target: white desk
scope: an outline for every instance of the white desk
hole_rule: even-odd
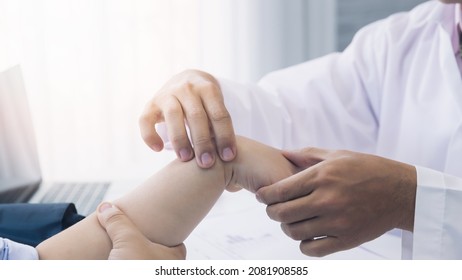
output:
[[[270,220],[266,214],[264,205],[257,202],[253,194],[244,190],[237,193],[225,192],[210,213],[194,231],[185,242],[188,252],[187,259],[214,259],[218,260],[235,259],[267,260],[270,259],[283,260],[310,259],[299,251],[299,242],[293,240],[282,233],[279,223]],[[337,253],[327,256],[322,259],[352,259],[356,260],[371,259],[401,259],[401,239],[398,231],[393,231],[377,239],[350,250]]]

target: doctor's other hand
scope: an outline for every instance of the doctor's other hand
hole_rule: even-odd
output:
[[[232,161],[236,155],[236,142],[231,117],[224,104],[223,96],[219,84],[215,78],[209,74],[198,70],[187,70],[172,77],[155,95],[147,104],[139,120],[141,134],[146,144],[154,150],[159,151],[163,149],[164,144],[154,125],[165,121],[168,137],[180,161],[189,161],[195,156],[198,165],[204,169],[213,166],[217,155],[224,161]],[[188,126],[191,136],[191,142],[188,136],[186,125]]]
[[[376,238],[395,227],[409,231],[413,231],[416,187],[416,171],[414,166],[376,156],[347,151],[332,151],[313,148],[307,148],[299,151],[284,151],[284,156],[294,164],[303,170],[294,175],[269,186],[259,189],[256,194],[258,199],[267,205],[267,213],[271,219],[281,222],[281,226],[284,233],[295,240],[301,241],[300,249],[305,255],[321,257],[339,251],[349,249]]]
[[[165,260],[167,259],[178,260],[186,258],[186,249],[184,244],[171,248],[158,244],[152,242],[145,237],[124,213],[114,205],[107,202],[103,202],[98,206],[97,216],[101,225],[106,231],[113,244],[113,248],[110,253],[108,259],[113,260]]]

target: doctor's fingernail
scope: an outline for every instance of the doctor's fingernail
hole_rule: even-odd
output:
[[[101,213],[105,212],[106,210],[111,208],[113,207],[111,203],[107,202],[102,203],[99,207],[98,210]]]
[[[212,156],[210,153],[203,153],[200,158],[201,162],[204,167],[208,167],[212,165],[213,161],[213,157]]]
[[[182,161],[186,161],[190,159],[191,159],[191,150],[184,148],[179,151],[179,157]]]
[[[225,161],[229,161],[233,159],[234,157],[234,153],[232,149],[228,147],[229,148],[225,148],[222,153],[222,159]]]

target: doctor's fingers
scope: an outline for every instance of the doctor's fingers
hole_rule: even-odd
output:
[[[315,257],[323,257],[330,254],[352,248],[347,244],[343,243],[343,241],[336,237],[327,236],[327,237],[311,240],[313,239],[303,240],[300,244],[300,251],[304,254],[308,256]]]
[[[330,218],[322,217],[316,217],[311,219],[295,223],[289,224],[282,223],[281,228],[286,235],[295,240],[302,241],[300,244],[300,249],[302,253],[309,256],[320,257],[342,250],[348,249],[352,247],[337,236],[337,229],[335,226],[335,220],[333,223]]]
[[[227,109],[226,109],[221,91],[213,90],[203,91],[201,95],[202,101],[212,128],[218,153],[220,157],[223,161],[230,161],[234,159],[237,153],[236,140],[231,117]]]
[[[236,142],[231,118],[225,106],[221,92],[219,87],[213,83],[207,82],[202,82],[185,86],[179,92],[178,89],[172,97],[175,97],[180,106],[191,133],[191,140],[198,165],[204,168],[210,167],[214,164],[216,155],[218,149],[218,155],[225,161],[231,161],[236,155]],[[174,136],[169,136],[178,155],[184,154],[189,155],[191,144],[186,132],[179,129],[181,125],[177,125],[177,129],[173,130]],[[167,104],[163,107],[173,109],[170,111],[164,111],[167,127],[169,126],[169,119],[179,118],[167,115],[175,114],[179,114],[179,107]],[[182,122],[181,126],[183,129],[184,125]]]
[[[207,168],[214,165],[216,152],[214,143],[212,141],[212,136],[210,130],[211,129],[207,113],[201,100],[200,96],[191,94],[189,95],[182,95],[178,96],[178,100],[182,107],[182,111],[184,112],[184,117],[189,127],[191,135],[191,140],[193,145],[194,151],[198,165],[203,168]],[[188,138],[180,140],[183,142],[187,139],[189,144]],[[178,147],[181,151],[184,147]]]
[[[142,138],[147,145],[155,151],[160,151],[164,148],[163,142],[161,138],[158,134],[155,129],[155,124],[163,121],[163,115],[161,109],[157,105],[157,104],[150,100],[145,106],[144,110],[139,119],[139,125],[140,131]]]
[[[202,81],[194,84],[194,90],[199,93],[204,107],[205,108],[212,131],[212,135],[214,138],[214,142],[219,155],[223,161],[231,161],[236,157],[237,151],[236,139],[230,114],[226,108],[222,92],[218,81],[211,75],[207,73],[199,71]]]
[[[184,114],[180,103],[176,97],[172,96],[166,99],[168,100],[164,104],[166,109],[164,111],[164,116],[167,127],[167,131],[168,137],[172,146],[176,153],[178,158],[182,161],[189,161],[194,155],[193,150],[188,137],[184,119]]]
[[[311,196],[312,195],[308,195],[296,199],[285,202],[274,204],[267,206],[266,210],[267,214],[271,219],[282,223],[289,224],[307,221],[313,222],[312,220],[316,218],[317,221],[319,221],[319,217],[323,217],[330,214],[332,212],[328,206],[325,205],[329,203],[329,201],[321,197],[316,198]]]
[[[176,95],[182,106],[185,113],[186,120],[189,126],[196,155],[200,161],[202,154],[205,160],[209,159],[208,155],[215,156],[215,149],[222,160],[227,161],[233,160],[236,155],[236,142],[231,117],[225,106],[221,90],[216,83],[202,81],[194,84],[190,85],[189,89],[186,89]],[[213,165],[214,157],[209,164],[202,164],[198,161],[202,167],[209,167]]]
[[[332,227],[329,220],[323,217],[315,217],[313,218],[294,223],[281,223],[281,228],[284,233],[291,238],[298,241],[314,239],[327,236],[334,236],[335,228]]]
[[[312,167],[313,168],[306,169],[300,172],[286,178],[271,185],[260,188],[256,193],[256,198],[261,202],[268,205],[284,202],[291,200],[311,194],[314,190],[320,183],[317,178],[318,168]]]

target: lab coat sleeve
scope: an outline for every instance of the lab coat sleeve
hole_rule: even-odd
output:
[[[308,62],[268,74],[256,85],[246,86],[220,80],[226,104],[233,119],[236,132],[277,147],[286,148],[298,148],[311,145],[334,149],[347,149],[371,153],[379,153],[377,144],[380,127],[389,116],[390,106],[395,106],[382,93],[393,83],[409,83],[405,78],[409,65],[405,64],[399,70],[404,73],[388,73],[396,69],[388,65],[393,59],[402,55],[410,62],[410,56],[406,55],[410,48],[409,37],[401,37],[402,31],[409,26],[408,33],[416,30],[432,30],[427,24],[426,16],[417,16],[415,12],[412,17],[398,16],[386,21],[379,21],[362,29],[355,37],[352,43],[343,53],[333,54]],[[419,259],[462,259],[462,223],[460,217],[462,210],[462,179],[434,170],[417,166],[417,185],[414,233],[404,232],[403,251],[410,253],[410,258]],[[442,12],[434,7],[443,4],[431,1],[416,12],[426,15],[434,12],[437,17]],[[406,240],[412,245],[408,251]],[[396,79],[385,80],[384,77],[392,77]]]
[[[422,259],[462,259],[462,249],[461,245],[462,235],[462,223],[460,217],[462,210],[462,179],[437,171],[423,167],[417,166],[417,188],[414,227],[414,232],[411,241],[413,242],[408,255],[403,258]]]
[[[218,79],[237,134],[241,134],[275,147],[290,149],[314,145],[320,147],[334,149],[347,149],[365,152],[374,152],[378,127],[377,112],[379,106],[380,70],[384,62],[384,42],[375,31],[368,28],[357,36],[351,45],[342,53],[335,53],[310,61],[284,69],[270,73],[264,77],[256,85],[243,85],[223,79]],[[370,51],[375,45],[379,46],[377,52]]]

